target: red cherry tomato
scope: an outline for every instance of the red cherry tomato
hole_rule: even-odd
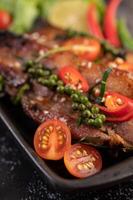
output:
[[[6,29],[10,26],[12,19],[11,21],[11,16],[7,11],[1,10],[0,11],[0,29]]]
[[[83,144],[74,144],[65,152],[64,157],[64,162],[67,169],[72,175],[79,178],[84,178],[93,175],[97,173],[101,170],[102,166],[102,160],[101,156],[98,151],[94,148],[90,146]]]
[[[85,78],[81,75],[79,71],[77,70],[72,66],[70,67],[71,66],[66,67],[68,66],[61,68],[61,70],[59,72],[59,76],[63,81],[66,84],[70,85],[74,88],[76,89],[83,90],[85,92],[87,92],[89,90],[89,86]]]
[[[96,60],[99,56],[101,52],[101,46],[97,39],[93,39],[89,38],[91,39],[80,37],[75,37],[77,38],[73,38],[64,43],[64,46],[69,47],[70,47],[71,52],[72,51],[77,55],[84,59],[86,59],[90,61]]]
[[[48,120],[40,125],[36,131],[34,138],[34,146],[36,151],[39,156],[45,159],[52,160],[58,160],[64,157],[64,152],[70,147],[71,143],[71,134],[69,129],[64,122],[54,119],[52,120]]]

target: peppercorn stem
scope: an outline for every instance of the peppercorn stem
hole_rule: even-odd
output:
[[[42,53],[35,61],[37,63],[41,61],[43,59],[53,55],[56,53],[67,51],[68,51],[72,48],[68,47],[59,47],[52,49],[47,51],[47,52]]]
[[[112,68],[110,67],[104,72],[101,84],[100,95],[96,100],[97,101],[95,102],[100,104],[101,103],[105,93],[106,87],[106,83],[109,76],[112,70]]]

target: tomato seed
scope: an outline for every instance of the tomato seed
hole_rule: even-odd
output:
[[[88,171],[88,166],[85,164],[83,165],[84,169],[87,169]]]
[[[47,136],[43,136],[42,139],[46,141],[50,140],[49,139]]]
[[[86,150],[83,150],[83,156],[88,156],[88,154]]]
[[[53,131],[53,126],[50,126],[48,127],[51,132]]]
[[[78,170],[82,170],[83,169],[83,165],[82,164],[78,164],[77,166]]]
[[[90,170],[91,169],[93,168],[93,164],[91,163],[86,163],[86,164]]]
[[[77,150],[76,153],[78,155],[82,155],[82,152],[79,150]]]
[[[62,140],[60,140],[59,143],[61,145],[65,142]]]
[[[56,130],[59,131],[61,131],[61,126],[56,126]]]
[[[116,102],[118,105],[122,105],[123,103],[123,102],[119,97],[116,101]]]
[[[58,139],[59,137],[59,140],[63,140],[64,139],[63,135],[59,135]]]
[[[42,146],[40,146],[44,149],[47,149],[48,146],[46,144],[42,144]]]

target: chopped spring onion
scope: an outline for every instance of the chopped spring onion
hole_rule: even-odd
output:
[[[29,84],[25,83],[27,84],[22,85],[19,89],[17,93],[17,94],[13,100],[13,103],[16,104],[20,101],[25,92],[30,89],[30,88]]]
[[[100,96],[96,99],[96,103],[100,104],[102,101],[105,93],[106,87],[106,83],[109,76],[112,70],[112,68],[110,67],[104,72],[101,83]]]

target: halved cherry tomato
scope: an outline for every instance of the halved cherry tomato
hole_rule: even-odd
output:
[[[82,37],[76,37],[74,38],[73,38],[64,43],[64,46],[69,47],[70,47],[70,50],[76,54],[76,55],[82,57],[80,58],[86,59],[90,61],[96,60],[99,56],[101,52],[101,46],[98,40],[94,39],[90,39]]]
[[[59,76],[63,81],[66,84],[70,85],[75,89],[84,90],[82,91],[87,92],[89,90],[89,86],[85,78],[81,75],[79,71],[72,66],[66,66],[62,68],[61,69],[59,72]]]
[[[71,146],[71,148],[66,151],[64,155],[64,162],[67,169],[72,175],[79,178],[84,178],[93,175],[97,173],[101,170],[102,166],[102,160],[101,156],[98,151],[94,148],[90,146],[83,144],[75,144]]]
[[[0,11],[0,29],[6,29],[10,26],[11,22],[12,21],[11,16],[7,11],[1,10]]]
[[[36,131],[34,138],[34,146],[36,151],[39,156],[45,159],[54,160],[58,160],[64,157],[64,152],[70,147],[71,143],[71,134],[69,129],[64,122],[54,119],[51,120],[48,120],[40,125]]]

